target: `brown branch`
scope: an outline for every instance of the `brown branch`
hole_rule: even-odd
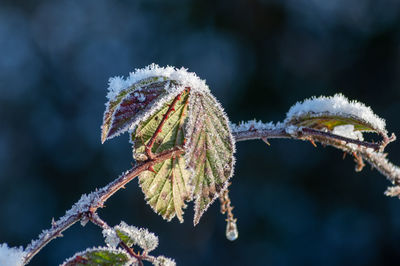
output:
[[[58,220],[52,222],[52,228],[42,231],[37,240],[32,241],[25,250],[24,266],[46,245],[52,240],[63,235],[61,233],[80,220],[83,225],[89,220],[94,221],[93,216],[99,208],[103,207],[105,202],[115,193],[143,171],[147,170],[151,170],[153,165],[170,158],[183,154],[184,150],[180,147],[175,148],[158,154],[152,154],[151,149],[159,132],[180,96],[179,94],[171,104],[163,120],[159,125],[148,146],[150,152],[147,160],[137,164],[132,168],[106,186],[87,195],[83,195],[79,201],[75,203],[71,209],[67,211],[65,215]],[[354,153],[359,155],[389,179],[395,186],[400,186],[400,168],[389,162],[386,158],[386,154],[382,153],[383,148],[390,142],[395,140],[395,136],[385,137],[383,141],[379,143],[373,143],[356,140],[317,130],[306,128],[294,128],[285,127],[282,123],[277,126],[273,126],[266,124],[264,128],[257,128],[253,127],[242,129],[233,128],[233,135],[236,141],[240,141],[256,139],[261,139],[269,143],[266,139],[279,138],[284,138],[302,140],[310,140],[315,141],[338,148],[348,153]],[[392,189],[388,190],[387,194],[393,196],[399,196],[400,189]],[[153,259],[150,255],[149,262]]]
[[[371,166],[375,168],[389,180],[393,184],[400,187],[400,167],[393,164],[386,158],[386,155],[383,151],[387,144],[397,139],[393,133],[391,137],[383,136],[383,141],[376,143],[367,142],[348,138],[331,133],[313,129],[301,127],[297,128],[293,128],[280,123],[276,126],[270,123],[262,126],[258,125],[259,129],[251,126],[243,128],[233,126],[233,135],[236,141],[241,141],[257,139],[266,140],[264,139],[281,138],[285,138],[301,140],[311,140],[340,149],[347,153],[355,155],[357,162],[356,169],[362,170],[362,159],[368,162]],[[387,195],[400,197],[400,189],[389,189],[386,193]]]
[[[67,211],[65,215],[58,220],[52,222],[52,226],[49,230],[44,230],[39,236],[37,240],[33,240],[26,249],[26,253],[24,257],[24,266],[45,246],[52,240],[61,236],[61,233],[77,222],[81,220],[81,223],[85,224],[90,218],[87,214],[94,214],[98,208],[103,207],[105,202],[115,193],[122,188],[134,178],[144,171],[155,164],[183,153],[182,147],[176,147],[172,149],[155,155],[153,160],[149,160],[139,163],[106,186],[87,195],[83,195],[79,201],[75,203],[71,209]]]

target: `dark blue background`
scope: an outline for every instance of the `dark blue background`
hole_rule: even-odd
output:
[[[52,217],[60,217],[83,194],[105,185],[129,167],[132,161],[130,145],[126,134],[101,145],[100,132],[108,78],[117,75],[126,75],[135,68],[140,68],[154,62],[163,65],[185,66],[206,80],[212,91],[221,102],[233,122],[256,118],[265,121],[281,121],[292,104],[313,95],[332,95],[337,92],[370,105],[377,114],[386,118],[389,132],[400,133],[400,0],[317,0],[143,1],[69,0],[57,1],[34,1],[0,0],[0,242],[25,246],[45,228],[49,228]],[[110,199],[99,213],[111,226],[123,220],[129,224],[148,228],[160,236],[160,247],[153,253],[175,258],[179,265],[395,265],[400,261],[400,201],[382,195],[388,183],[378,172],[367,167],[360,173],[355,173],[352,157],[342,160],[342,153],[331,148],[315,147],[308,143],[274,139],[269,147],[260,141],[237,143],[237,163],[230,192],[240,232],[239,239],[232,243],[225,239],[225,217],[219,214],[219,204],[215,203],[203,217],[199,225],[193,229],[191,205],[186,212],[184,225],[174,221],[167,223],[146,205],[136,180]],[[90,224],[83,228],[78,224],[65,232],[64,237],[51,242],[32,261],[31,265],[56,265],[75,253],[88,247],[103,245],[101,230]],[[393,162],[400,164],[400,145],[398,141],[387,148]]]

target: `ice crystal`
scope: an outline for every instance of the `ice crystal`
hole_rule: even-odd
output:
[[[10,247],[5,243],[1,244],[0,245],[0,265],[5,266],[22,266],[24,262],[25,251],[24,251],[22,247],[17,247],[19,248],[14,247]]]
[[[142,228],[138,228],[134,226],[130,226],[126,224],[126,223],[122,221],[119,225],[115,226],[114,229],[129,237],[131,241],[133,241],[133,245],[137,245],[148,252],[152,251],[153,250],[158,246],[158,242],[159,242],[158,238],[155,234],[150,232],[146,229]]]
[[[116,233],[113,229],[104,229],[102,232],[105,239],[105,241],[108,247],[116,248],[120,242],[121,241],[117,234]]]
[[[175,266],[176,264],[174,260],[169,258],[167,258],[163,256],[158,256],[154,262],[153,261],[153,265],[158,266]]]

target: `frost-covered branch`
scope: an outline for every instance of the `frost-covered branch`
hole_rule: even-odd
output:
[[[89,221],[98,208],[104,207],[104,202],[120,189],[124,187],[128,183],[142,172],[148,169],[157,163],[178,155],[183,152],[180,147],[176,147],[168,151],[155,155],[154,159],[142,162],[138,164],[104,187],[93,192],[88,195],[84,194],[79,201],[75,203],[71,209],[67,211],[65,215],[56,221],[52,221],[52,228],[45,230],[39,235],[38,239],[32,241],[25,250],[24,259],[24,264],[26,264],[46,245],[52,240],[63,235],[61,233],[80,220],[83,226]]]
[[[288,125],[284,123],[263,123],[259,121],[250,121],[238,125],[232,124],[231,127],[233,135],[237,141],[241,141],[258,139],[266,141],[268,144],[268,139],[281,138],[301,140],[309,141],[313,143],[318,142],[340,149],[354,156],[357,163],[356,170],[360,171],[363,166],[362,160],[367,161],[371,166],[375,168],[389,180],[396,187],[391,187],[384,193],[389,196],[400,196],[400,168],[392,163],[386,158],[387,154],[382,152],[385,146],[396,139],[394,134],[390,137],[384,137],[383,141],[375,143],[363,141],[325,131],[317,130],[304,127],[297,127],[292,125]],[[349,131],[347,135],[350,136]]]

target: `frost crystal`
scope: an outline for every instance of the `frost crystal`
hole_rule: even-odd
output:
[[[154,63],[142,69],[135,69],[135,71],[130,73],[129,77],[125,78],[117,76],[109,79],[109,86],[108,88],[109,92],[107,98],[111,100],[115,98],[119,93],[120,91],[129,87],[135,83],[141,80],[151,77],[155,77],[159,76],[164,77],[170,80],[174,80],[183,85],[189,87],[193,90],[203,92],[209,92],[209,89],[204,80],[201,80],[195,73],[189,72],[183,67],[179,69],[171,66],[161,67]]]
[[[17,248],[15,247],[10,248],[7,244],[3,243],[4,244],[0,244],[0,265],[5,266],[22,266],[24,262],[23,258],[24,258],[25,253],[22,247]]]
[[[358,140],[363,141],[363,136],[361,132],[359,131],[355,131],[354,129],[354,125],[340,125],[342,126],[337,126],[333,129],[332,133],[345,137]]]
[[[120,242],[120,238],[117,236],[116,232],[112,229],[105,229],[102,231],[104,238],[105,236],[105,241],[108,247],[116,248]]]
[[[281,123],[274,124],[273,122],[265,123],[261,122],[263,121],[252,120],[250,120],[246,122],[242,122],[238,124],[230,123],[230,127],[233,133],[245,131],[265,130],[272,130],[281,128],[284,125]]]
[[[153,261],[153,265],[158,266],[174,266],[176,265],[175,261],[169,258],[167,258],[163,256],[158,256],[154,262]]]
[[[124,234],[126,235],[133,241],[134,245],[137,245],[147,252],[149,252],[153,250],[158,246],[158,242],[159,242],[158,238],[155,234],[148,231],[147,229],[141,228],[140,229],[134,226],[130,226],[126,224],[126,223],[122,221],[119,226],[115,226],[115,230],[119,230],[120,231]]]
[[[285,122],[290,120],[294,117],[302,116],[308,114],[321,114],[327,113],[333,115],[346,116],[353,116],[358,117],[362,119],[370,124],[376,129],[386,132],[385,127],[385,121],[381,118],[374,114],[371,108],[367,106],[362,103],[355,101],[349,101],[344,95],[340,94],[336,94],[331,97],[320,96],[322,97],[313,97],[302,102],[298,102],[293,106],[289,110],[286,117]]]

